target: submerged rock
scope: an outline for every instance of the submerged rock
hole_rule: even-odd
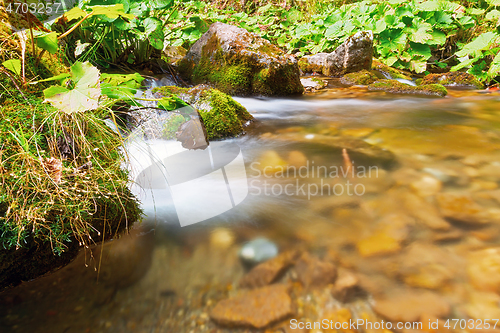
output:
[[[226,326],[250,326],[256,328],[263,328],[271,323],[284,318],[292,314],[292,301],[288,293],[287,286],[279,284],[264,287],[253,290],[219,302],[211,311],[210,316],[216,323]]]
[[[483,291],[489,291],[499,293],[500,291],[500,248],[496,247],[490,247],[490,248],[479,250],[472,253],[468,256],[467,273],[471,284],[476,288]]]
[[[167,86],[154,89],[153,91],[157,97],[168,96],[171,94],[175,94],[184,101],[190,104],[197,109],[204,123],[209,139],[229,137],[238,135],[242,133],[245,123],[253,119],[246,109],[228,95],[206,85],[199,85],[190,89],[171,86]]]
[[[340,76],[345,74],[359,71],[364,69],[368,70],[371,69],[373,52],[373,33],[370,31],[362,31],[351,36],[333,52],[329,53],[320,53],[313,55],[303,57],[299,62],[300,69],[305,72],[321,72],[327,76]]]
[[[482,89],[484,88],[483,84],[476,79],[474,75],[468,73],[460,72],[448,72],[450,73],[438,74],[429,74],[424,77],[421,83],[422,85],[433,84],[440,84],[446,87],[461,87],[475,89]]]
[[[261,287],[267,285],[273,282],[280,277],[285,270],[292,265],[297,255],[297,251],[288,251],[290,252],[285,252],[275,257],[256,266],[249,272],[240,280],[240,287],[246,287],[250,288]]]
[[[248,264],[253,265],[266,261],[277,256],[278,254],[278,248],[275,243],[265,238],[257,238],[243,245],[239,253],[239,255],[242,261]]]
[[[283,96],[303,93],[303,88],[300,82],[298,65],[294,57],[286,54],[280,49],[261,37],[244,29],[219,22],[210,25],[209,30],[193,45],[182,60],[178,64],[178,69],[181,74],[190,79],[196,84],[203,83],[210,83],[223,92],[233,95],[250,95]]]
[[[323,287],[329,284],[334,283],[337,277],[337,270],[336,266],[332,263],[327,261],[323,261],[314,256],[304,253],[300,258],[296,264],[296,270],[299,281],[307,288],[312,287],[314,288],[319,287]]]
[[[442,215],[446,218],[468,224],[475,225],[482,225],[496,221],[495,216],[488,210],[482,207],[478,204],[467,194],[455,193],[441,193],[436,196],[437,202]]]
[[[419,95],[434,96],[443,97],[447,95],[447,91],[446,88],[439,84],[429,84],[416,86],[412,86],[395,80],[378,80],[368,86],[368,89],[374,91],[383,91],[396,94],[410,94]]]

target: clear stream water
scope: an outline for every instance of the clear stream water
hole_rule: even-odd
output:
[[[87,249],[70,265],[45,277],[25,283],[0,295],[0,332],[252,332],[257,330],[220,327],[210,320],[209,311],[218,301],[239,292],[238,282],[247,270],[237,255],[243,244],[258,237],[265,237],[275,243],[281,251],[298,249],[334,263],[339,269],[356,275],[362,294],[351,300],[341,300],[332,296],[330,285],[312,290],[294,289],[295,319],[312,321],[334,316],[339,311],[353,318],[368,318],[374,321],[395,320],[394,314],[400,312],[411,318],[473,319],[500,318],[500,254],[498,244],[500,233],[500,95],[466,91],[453,91],[443,99],[394,96],[366,91],[361,88],[333,88],[313,95],[287,99],[235,98],[258,120],[247,128],[245,135],[226,141],[239,146],[247,171],[233,179],[233,189],[248,190],[248,194],[241,204],[214,218],[181,228],[175,217],[175,204],[162,199],[163,207],[149,206],[147,221],[134,227],[131,234],[92,250]],[[300,332],[287,328],[289,318],[269,326],[267,332]],[[280,281],[297,281],[292,267]],[[185,195],[184,203],[195,207],[203,203]],[[406,300],[419,296],[433,304],[410,303]],[[447,311],[435,309],[438,302],[446,304]],[[386,300],[386,309],[376,309],[381,300]],[[456,196],[463,200],[450,203]]]

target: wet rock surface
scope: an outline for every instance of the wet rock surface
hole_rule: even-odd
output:
[[[281,96],[301,94],[303,90],[299,76],[299,69],[295,58],[286,54],[280,49],[261,37],[244,29],[218,22],[211,25],[206,33],[190,48],[185,57],[178,62],[178,69],[181,74],[196,84],[203,83],[210,83],[223,92],[233,95],[252,95]]]
[[[474,89],[483,89],[484,85],[481,83],[471,74],[457,71],[458,72],[452,72],[441,74],[429,74],[424,77],[421,83],[422,85],[431,84],[440,84],[446,87],[458,87]]]
[[[295,251],[288,251],[277,256],[256,266],[249,271],[240,281],[239,286],[245,288],[245,287],[249,288],[262,287],[271,283],[278,279],[282,273],[294,263],[298,253]]]
[[[226,326],[249,326],[257,328],[262,328],[273,322],[288,316],[292,314],[292,302],[285,285],[274,285],[252,290],[219,302],[210,312],[210,318],[220,324]]]
[[[309,254],[305,253],[297,261],[295,268],[299,281],[307,288],[312,288],[323,287],[334,282],[337,277],[337,268],[333,263],[321,260],[318,258]]]
[[[433,96],[442,97],[446,96],[448,92],[442,85],[438,84],[433,84],[414,86],[408,84],[402,83],[396,80],[379,80],[369,84],[368,89],[374,91],[383,91],[394,94],[405,94],[416,95]]]

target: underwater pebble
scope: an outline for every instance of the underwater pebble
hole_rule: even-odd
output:
[[[244,244],[239,253],[239,257],[243,262],[254,265],[268,260],[277,256],[278,254],[278,248],[276,244],[269,240],[265,238],[257,238]]]

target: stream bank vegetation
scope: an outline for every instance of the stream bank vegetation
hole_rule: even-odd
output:
[[[500,72],[500,0],[459,1],[435,0],[424,1],[408,0],[329,1],[323,0],[289,1],[245,1],[223,0],[205,1],[143,0],[81,0],[60,19],[43,23],[44,18],[28,13],[15,15],[7,10],[13,0],[0,0],[0,183],[0,287],[35,277],[69,260],[78,249],[112,237],[140,218],[139,205],[127,188],[127,173],[120,167],[123,159],[119,152],[123,139],[104,124],[103,117],[115,118],[116,105],[137,103],[133,97],[144,78],[137,73],[172,72],[171,60],[163,51],[171,48],[188,49],[215,21],[232,24],[257,34],[296,57],[323,52],[331,52],[350,36],[358,31],[371,30],[374,34],[374,53],[379,65],[408,71],[415,75],[453,71],[467,71],[483,84],[498,83]],[[172,92],[158,99],[159,108],[172,110],[186,104]],[[211,99],[226,99],[230,97],[211,90]],[[209,128],[211,137],[218,137],[216,131]],[[107,74],[118,70],[127,74]],[[246,112],[238,121],[247,120]]]

